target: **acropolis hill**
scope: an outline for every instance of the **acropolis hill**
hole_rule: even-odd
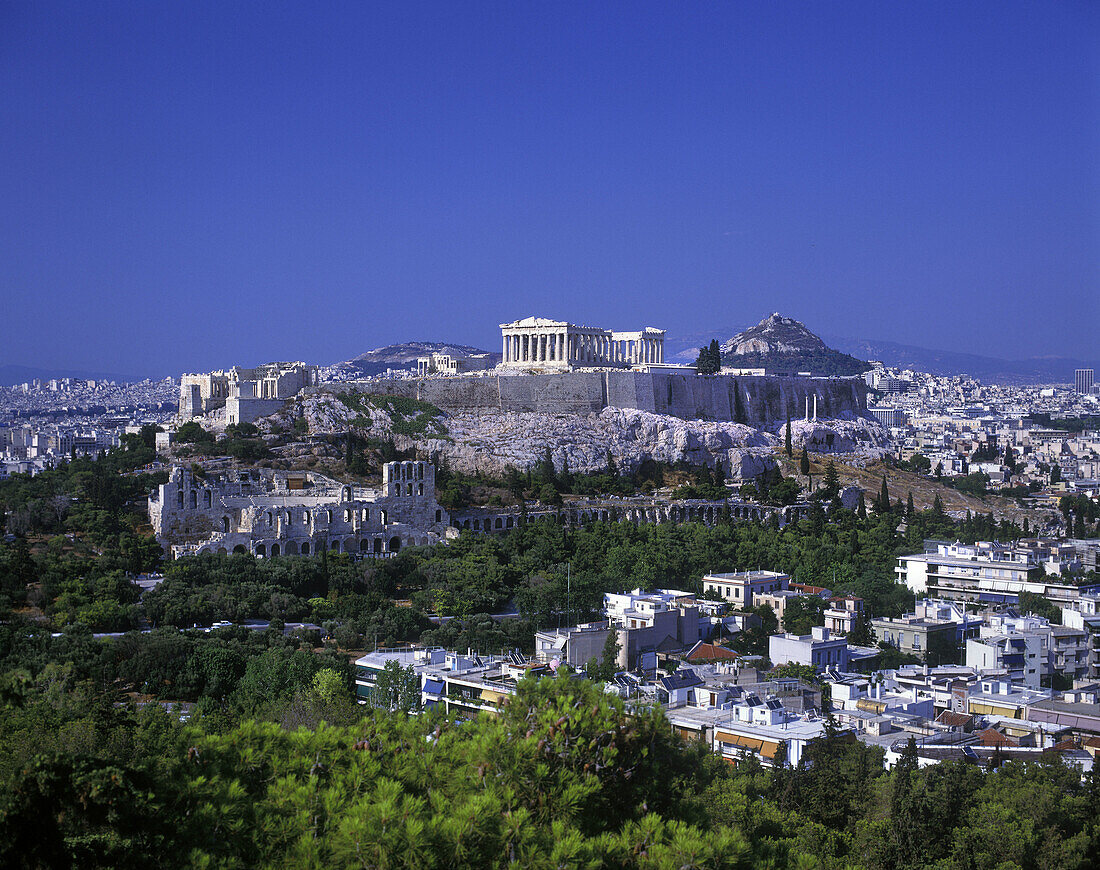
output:
[[[879,454],[889,441],[884,430],[866,414],[867,387],[861,378],[768,373],[758,369],[725,369],[717,375],[699,375],[693,367],[665,363],[665,332],[651,327],[625,332],[532,317],[501,325],[501,351],[496,355],[457,346],[423,344],[429,355],[416,358],[417,377],[375,377],[318,384],[316,368],[295,362],[186,377],[180,400],[181,422],[201,411],[204,422],[215,427],[253,421],[267,434],[307,425],[310,434],[331,436],[354,432],[366,438],[392,440],[398,448],[445,460],[456,470],[498,474],[508,467],[527,468],[543,459],[548,449],[556,463],[580,472],[603,469],[610,454],[622,468],[635,468],[648,460],[724,467],[732,477],[753,477],[774,461],[770,454],[780,444],[787,419],[792,421],[793,442],[816,452]],[[293,372],[299,380],[275,383],[273,373]],[[401,345],[403,365],[411,361]]]
[[[609,407],[638,410],[690,420],[733,421],[764,427],[777,421],[805,417],[807,408],[821,418],[856,418],[866,412],[866,386],[862,379],[759,375],[725,375],[699,376],[689,370],[647,366],[636,369],[527,374],[492,373],[376,382],[376,391],[426,401],[448,412],[482,410],[555,414],[592,414]]]
[[[516,322],[502,324],[502,362],[495,372],[391,382],[384,391],[425,401],[449,412],[482,409],[555,414],[590,414],[611,406],[683,418],[767,425],[775,421],[809,416],[830,418],[859,417],[866,412],[866,386],[861,378],[828,378],[742,374],[697,375],[692,368],[664,364],[665,331],[649,327],[634,331],[618,331],[529,316]]]
[[[435,353],[418,361],[419,377],[363,379],[306,387],[279,412],[259,424],[284,431],[302,419],[311,433],[333,435],[355,430],[368,437],[392,439],[400,449],[415,449],[419,455],[445,459],[454,470],[500,474],[506,467],[529,468],[550,452],[556,464],[578,471],[602,470],[610,454],[621,467],[634,468],[649,459],[670,463],[721,465],[734,477],[750,478],[775,462],[770,455],[781,442],[787,419],[791,419],[794,444],[818,451],[879,453],[889,440],[877,422],[866,417],[866,386],[861,378],[834,378],[737,372],[703,376],[693,368],[664,363],[664,331],[648,328],[624,333],[536,317],[502,325],[502,364],[483,367],[485,352],[466,359]],[[414,427],[388,399],[419,402],[422,415]]]

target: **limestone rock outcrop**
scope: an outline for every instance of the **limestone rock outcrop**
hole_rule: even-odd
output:
[[[598,413],[564,414],[486,409],[443,413],[426,422],[420,431],[410,432],[407,418],[393,415],[384,407],[371,407],[368,415],[348,405],[331,392],[320,390],[301,395],[279,412],[259,423],[266,433],[292,430],[300,418],[312,434],[338,434],[353,430],[377,439],[391,439],[399,449],[413,448],[433,458],[445,458],[451,468],[468,473],[501,474],[508,466],[525,470],[545,458],[547,449],[559,469],[565,464],[574,472],[593,472],[606,468],[608,454],[620,468],[635,469],[648,459],[673,464],[680,462],[713,467],[720,462],[733,479],[750,480],[776,464],[773,454],[783,441],[783,425],[774,433],[736,422],[691,420],[633,409],[607,407]],[[792,422],[792,434],[799,449],[804,441],[813,452],[855,452],[881,450],[887,442],[886,432],[871,419]]]
[[[856,418],[852,419],[808,420],[798,419],[791,422],[793,449],[800,450],[805,446],[810,453],[828,453],[859,454],[880,457],[890,446],[889,432],[873,418]],[[778,437],[785,438],[785,423],[772,428]]]

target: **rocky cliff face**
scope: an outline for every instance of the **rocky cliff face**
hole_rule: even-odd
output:
[[[505,412],[489,409],[441,414],[414,434],[384,408],[372,408],[368,419],[324,389],[302,396],[260,424],[266,430],[291,428],[296,417],[304,418],[313,434],[337,434],[353,428],[375,438],[392,439],[399,449],[412,448],[432,457],[445,457],[452,468],[469,473],[500,474],[509,466],[524,470],[544,458],[547,448],[559,468],[567,461],[571,470],[583,472],[603,470],[609,453],[620,467],[633,469],[650,459],[671,464],[682,462],[713,467],[720,461],[732,477],[749,480],[775,464],[772,454],[783,442],[783,425],[775,433],[732,422],[689,420],[632,409],[608,407],[595,414],[551,414],[535,412]],[[792,434],[800,450],[803,439],[814,452],[875,451],[889,443],[884,430],[873,420],[792,421]]]
[[[828,349],[823,340],[809,330],[799,321],[782,316],[777,312],[764,319],[758,324],[738,334],[720,346],[723,353],[740,355],[758,353],[792,353],[806,351],[824,351]]]
[[[762,367],[770,371],[787,372],[806,371],[821,375],[846,376],[859,375],[870,367],[863,361],[829,348],[822,339],[796,320],[774,313],[755,326],[738,334],[720,346],[723,363],[730,366],[748,368]]]

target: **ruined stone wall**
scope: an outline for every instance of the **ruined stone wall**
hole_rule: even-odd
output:
[[[525,375],[436,378],[388,382],[381,390],[427,401],[446,411],[473,410],[479,409],[560,414],[596,414],[606,407],[630,408],[682,418],[766,424],[804,416],[808,404],[812,416],[816,397],[818,418],[833,418],[863,415],[866,411],[866,384],[859,378],[819,379],[800,377],[714,375],[701,378],[692,372],[662,372],[609,371]]]

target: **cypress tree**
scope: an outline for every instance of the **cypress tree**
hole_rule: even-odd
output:
[[[839,492],[839,481],[834,461],[830,460],[827,464],[823,480],[823,492],[826,497],[830,499],[835,498]]]
[[[733,385],[734,409],[734,421],[742,424],[746,422],[745,413],[739,385],[737,380],[734,378]]]
[[[915,514],[915,509],[913,497],[911,491],[909,491],[907,499],[906,512],[906,516],[911,518]]]
[[[800,471],[802,475],[809,476],[810,470],[810,464],[806,447],[804,445],[800,458]]]
[[[857,515],[861,520],[865,520],[867,516],[866,510],[865,495],[864,491],[860,489],[859,493],[857,511]]]
[[[793,454],[792,441],[791,417],[789,411],[788,411],[786,423],[785,436],[785,450],[788,458],[791,458]]]
[[[891,510],[890,496],[885,475],[883,475],[882,482],[878,502],[876,506],[876,510],[881,513],[885,513]]]

